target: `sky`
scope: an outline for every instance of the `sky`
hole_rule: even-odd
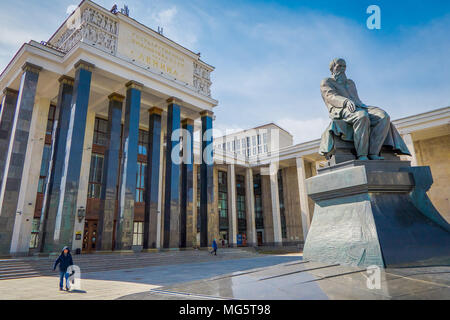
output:
[[[356,82],[361,100],[367,104],[382,107],[395,119],[404,117],[450,105],[450,0],[382,0],[327,0],[255,1],[245,0],[96,0],[95,2],[109,9],[116,3],[119,8],[128,5],[131,17],[153,29],[163,27],[165,36],[196,52],[201,52],[201,59],[217,68],[212,75],[212,96],[220,102],[214,110],[216,116],[215,127],[224,133],[249,128],[273,121],[293,134],[295,144],[319,138],[329,121],[327,110],[320,95],[319,82],[329,75],[329,62],[337,56],[347,60],[347,76]],[[4,69],[22,44],[32,39],[37,41],[48,40],[79,2],[72,0],[0,0],[0,69]],[[381,29],[370,30],[365,23],[370,15],[366,11],[370,5],[378,5],[381,15]]]

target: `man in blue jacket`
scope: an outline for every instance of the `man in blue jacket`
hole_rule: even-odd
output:
[[[53,270],[56,270],[56,267],[59,263],[60,277],[60,290],[63,291],[64,277],[66,280],[66,288],[67,292],[69,290],[69,286],[68,279],[70,275],[67,271],[68,267],[74,264],[70,252],[69,247],[65,246],[62,251],[61,254],[56,260],[53,267]]]
[[[211,254],[214,253],[214,255],[217,255],[217,246],[218,248],[217,243],[215,238],[212,243],[212,251],[210,252]]]

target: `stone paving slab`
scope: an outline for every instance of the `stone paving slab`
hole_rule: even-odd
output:
[[[227,299],[274,300],[279,299],[303,299],[314,300],[318,299],[361,300],[416,299],[441,299],[450,300],[450,286],[447,285],[450,268],[445,266],[435,267],[380,269],[380,288],[369,288],[367,284],[369,275],[365,269],[315,262],[296,261],[238,272],[202,280],[162,287],[155,290],[122,297],[119,299],[142,299],[146,300],[163,299],[167,296],[166,291],[172,294],[171,299],[178,298],[173,293],[179,293],[178,299],[185,299],[187,294],[202,295]]]
[[[131,283],[119,281],[111,281],[87,279],[83,279],[81,285],[81,290],[67,291],[59,291],[59,277],[39,277],[23,279],[3,280],[0,286],[0,299],[3,300],[95,300],[112,300],[120,297],[126,294],[131,294],[146,291],[157,288],[158,286],[146,284]]]
[[[0,299],[40,299],[59,300],[114,299],[136,293],[146,292],[164,285],[165,286],[213,277],[217,277],[234,272],[241,273],[253,268],[262,268],[288,262],[298,262],[302,258],[298,255],[280,256],[259,255],[252,258],[247,257],[230,259],[224,259],[217,256],[209,256],[209,262],[187,263],[189,261],[196,261],[195,256],[185,260],[184,263],[136,268],[120,270],[91,272],[84,273],[81,269],[82,289],[87,292],[60,292],[58,286],[59,280],[57,271],[51,276],[43,276],[31,278],[4,280],[0,281]],[[164,294],[161,299],[180,299],[179,295]],[[185,295],[182,299],[207,299],[198,296],[194,297]],[[155,298],[159,298],[162,294],[155,294]]]

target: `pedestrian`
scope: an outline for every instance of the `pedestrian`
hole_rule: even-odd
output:
[[[63,291],[64,277],[66,280],[66,291],[69,291],[69,276],[70,276],[67,270],[69,266],[73,265],[73,262],[69,247],[65,246],[62,251],[60,255],[56,260],[53,267],[54,272],[56,269],[56,267],[59,263],[60,277],[60,284],[59,282],[60,291]]]
[[[217,243],[215,238],[212,243],[212,252],[211,250],[210,254],[214,253],[214,255],[217,255]]]

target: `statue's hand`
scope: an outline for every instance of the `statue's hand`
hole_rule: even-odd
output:
[[[346,106],[349,111],[353,113],[356,109],[356,106],[354,102],[350,100],[347,100],[346,102]]]

